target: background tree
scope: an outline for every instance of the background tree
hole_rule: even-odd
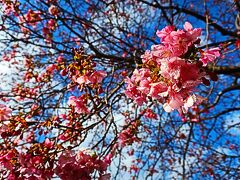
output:
[[[130,178],[141,179],[179,179],[209,178],[236,179],[240,178],[239,147],[239,78],[240,74],[239,57],[239,26],[239,17],[240,5],[238,1],[205,1],[184,0],[180,1],[164,0],[130,0],[124,1],[92,0],[61,0],[17,0],[11,1],[1,0],[1,72],[2,81],[0,99],[1,141],[0,160],[0,170],[1,178],[12,179],[45,179],[55,177],[66,179],[74,179],[109,178],[109,172],[112,179]],[[162,108],[162,104],[153,100],[139,106],[125,95],[126,79],[133,74],[134,69],[142,66],[141,57],[148,48],[161,42],[155,33],[170,24],[181,30],[186,20],[196,28],[202,28],[200,49],[204,50],[214,47],[221,47],[221,56],[204,68],[212,80],[204,79],[202,84],[197,87],[197,95],[201,102],[186,114],[184,122],[176,111],[167,114]]]

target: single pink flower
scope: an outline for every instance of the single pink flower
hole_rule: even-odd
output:
[[[107,76],[107,73],[104,71],[100,71],[102,70],[98,71],[94,71],[89,78],[90,80],[93,84],[100,83],[102,82],[103,78]]]
[[[144,94],[148,94],[150,90],[151,86],[150,85],[151,82],[147,79],[145,79],[141,81],[140,80],[139,87],[136,89],[142,92]]]
[[[48,10],[49,13],[54,16],[58,15],[59,11],[57,7],[53,5],[51,5]]]
[[[148,110],[147,108],[144,114],[145,117],[151,119],[157,119],[157,114],[155,114],[152,110],[148,108]]]
[[[0,121],[5,121],[9,119],[10,117],[11,112],[12,114],[12,110],[6,106],[2,104],[0,104]]]
[[[87,105],[87,100],[82,96],[78,97],[78,98],[74,96],[70,96],[68,101],[68,105],[73,107],[75,108],[75,112],[79,114],[84,114],[89,113],[89,110],[86,105]]]
[[[54,142],[52,140],[51,142],[49,138],[46,138],[45,143],[44,141],[44,145],[49,149],[53,149],[52,148],[54,144]]]
[[[184,28],[186,31],[190,31],[194,28],[193,27],[189,22],[185,22],[184,27]]]
[[[218,48],[213,48],[206,50],[202,52],[201,51],[201,56],[200,61],[202,61],[205,66],[208,62],[211,62],[215,60],[216,58],[220,56],[220,48],[216,47]]]
[[[46,71],[50,74],[53,74],[55,69],[56,69],[56,65],[54,64],[52,64],[46,67]]]
[[[165,38],[169,35],[171,35],[169,34],[175,30],[175,27],[173,26],[168,26],[164,28],[160,31],[158,30],[156,34],[160,39],[161,37],[162,42],[163,42]]]
[[[186,35],[190,41],[190,42],[189,46],[190,45],[196,42],[199,38],[201,34],[201,31],[203,31],[199,28],[194,28],[194,30],[192,26],[189,22],[185,22],[184,27],[184,28],[187,32]]]
[[[82,84],[90,84],[91,82],[89,79],[89,77],[85,75],[80,76],[79,78],[77,78],[76,82],[81,85]]]
[[[149,97],[150,96],[154,98],[159,99],[160,97],[164,97],[168,94],[167,92],[168,88],[166,84],[163,82],[156,82],[158,83],[154,83],[150,84],[151,88],[149,93]]]
[[[152,54],[151,51],[147,50],[146,50],[144,54],[141,56],[142,60],[143,63],[147,63],[151,61],[153,57],[152,58]]]
[[[85,180],[91,179],[91,174],[92,174],[96,171],[98,171],[100,175],[104,173],[106,171],[108,164],[102,160],[95,154],[89,154],[89,152],[85,150],[76,153],[72,151],[66,151],[61,154],[59,158],[57,166],[55,169],[55,173],[62,179],[87,179]]]

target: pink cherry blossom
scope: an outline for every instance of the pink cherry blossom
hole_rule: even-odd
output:
[[[195,43],[199,38],[201,34],[201,31],[203,31],[199,28],[194,28],[193,30],[193,26],[188,22],[185,22],[184,27],[184,28],[187,32],[187,35],[189,39],[190,39],[192,43]]]
[[[169,58],[173,56],[173,54],[171,50],[169,49],[171,48],[166,48],[166,46],[159,44],[161,45],[153,45],[151,48],[151,54],[153,57],[157,57],[158,59],[160,58],[164,58],[168,57]],[[157,59],[156,60],[158,63]]]
[[[70,96],[68,101],[68,105],[71,106],[75,108],[75,112],[79,114],[84,114],[89,113],[89,110],[86,105],[87,105],[87,100],[83,97],[85,96],[82,96],[78,97],[78,98],[74,96]]]
[[[12,113],[12,109],[11,109],[6,106],[2,104],[0,104],[0,121],[5,121],[9,119],[11,115],[10,114]]]
[[[107,76],[107,73],[103,71],[94,71],[91,75],[87,75],[87,74],[81,76],[76,79],[76,82],[81,85],[82,84],[94,84],[101,83],[103,79],[103,78]]]
[[[123,129],[119,135],[119,144],[123,147],[127,145],[131,145],[132,143],[140,141],[139,140],[137,136],[136,137],[137,130],[138,132],[139,122],[137,121],[133,121],[135,122],[131,122],[130,127],[129,125],[124,129]]]
[[[34,27],[36,26],[38,22],[40,22],[42,18],[41,17],[41,12],[39,11],[34,11],[31,9],[29,9],[27,13],[22,17],[21,15],[19,18],[19,22],[22,23],[26,23]]]
[[[201,34],[201,29],[195,28],[194,30],[192,26],[189,22],[186,22],[184,25],[184,29],[186,30],[178,30],[176,31],[174,26],[168,26],[160,31],[157,31],[157,36],[161,38],[161,41],[164,46],[160,45],[161,48],[160,51],[154,52],[156,53],[153,54],[158,56],[162,54],[166,57],[167,55],[171,56],[171,54],[175,56],[180,56],[186,53],[191,45],[195,43],[199,38],[199,37]],[[171,51],[171,53],[168,52]]]
[[[50,74],[53,74],[55,69],[56,69],[56,65],[54,64],[52,64],[46,67],[46,71]]]
[[[33,156],[29,154],[19,154],[18,157],[19,162],[21,166],[19,168],[20,175],[25,179],[48,179],[52,177],[53,175],[53,170],[50,170],[44,167],[45,162],[44,164],[43,156],[38,156],[40,155]]]
[[[89,76],[85,75],[80,76],[79,78],[77,78],[76,82],[81,85],[82,84],[89,84],[92,82],[89,80]]]
[[[135,69],[130,79],[127,77],[125,81],[127,84],[125,94],[139,105],[146,103],[150,99],[156,99],[158,102],[163,103],[163,107],[165,111],[170,112],[176,109],[180,114],[185,113],[196,103],[194,92],[197,86],[201,83],[206,83],[207,79],[205,77],[212,73],[206,72],[201,66],[216,59],[219,55],[219,48],[215,48],[204,51],[200,50],[201,54],[200,58],[195,46],[200,42],[201,28],[194,28],[188,21],[184,25],[184,29],[175,30],[175,27],[171,26],[166,27],[160,31],[157,31],[157,36],[161,38],[161,44],[152,46],[151,51],[147,50],[144,55],[141,56],[143,64],[141,69]],[[126,133],[122,133],[120,138],[123,139],[128,135],[127,131],[123,131]],[[203,64],[199,63],[198,59],[203,62]]]
[[[213,48],[206,50],[202,52],[201,51],[201,56],[200,61],[203,62],[204,66],[205,65],[210,62],[214,61],[216,58],[220,56],[220,52],[219,54],[220,48],[216,47],[218,48]]]
[[[54,16],[58,15],[59,12],[57,7],[53,5],[51,5],[48,10],[49,13]]]
[[[169,35],[171,36],[166,37],[163,43],[164,43],[167,48],[171,51],[174,56],[180,56],[184,54],[188,51],[189,46],[191,45],[191,41],[187,35],[185,31],[181,30],[176,30],[178,31],[174,31]]]
[[[158,37],[162,39],[163,42],[165,38],[171,34],[171,31],[172,33],[175,29],[175,27],[173,26],[168,26],[164,28],[160,31],[158,30],[156,34],[157,34]]]
[[[91,75],[89,79],[90,79],[90,80],[93,84],[100,83],[102,82],[103,78],[107,76],[107,73],[104,71],[100,71],[102,70],[98,71],[94,71]]]
[[[157,114],[154,113],[151,109],[147,108],[145,111],[144,115],[146,118],[153,119],[157,119]]]
[[[52,148],[54,144],[55,143],[49,140],[51,139],[47,138],[46,139],[44,142],[44,144],[48,149],[52,149]]]
[[[189,22],[185,22],[184,27],[185,30],[187,31],[191,31],[193,27],[192,26]]]
[[[148,95],[156,99],[158,99],[162,97],[164,97],[168,94],[167,92],[168,88],[166,83],[162,82],[155,82],[157,83],[152,83],[150,84],[151,88],[149,93]]]
[[[181,94],[172,94],[170,100],[169,98],[169,102],[165,103],[163,106],[163,107],[166,112],[170,112],[174,110],[175,109],[180,109],[180,107],[184,105],[183,100],[183,96],[182,98]]]
[[[90,180],[91,178],[91,173],[92,175],[95,171],[99,171],[100,177],[103,176],[104,178],[104,173],[107,169],[108,164],[110,163],[105,161],[106,160],[101,160],[97,155],[89,151],[85,150],[80,151],[76,153],[73,151],[68,150],[62,153],[59,158],[57,166],[55,169],[55,173],[62,179],[64,180],[73,179],[79,179]]]
[[[145,79],[139,82],[139,87],[138,85],[137,90],[141,91],[143,94],[148,94],[150,90],[150,86],[151,88],[150,83],[152,82],[147,79]]]
[[[144,54],[141,56],[143,63],[149,63],[152,59],[153,57],[151,51],[147,50],[146,50]]]
[[[126,77],[128,78],[125,80],[127,83],[127,87],[125,91],[125,94],[130,98],[135,100],[135,101],[138,105],[142,105],[145,101],[146,103],[146,95],[141,92],[141,90],[138,90],[137,87],[130,78]]]

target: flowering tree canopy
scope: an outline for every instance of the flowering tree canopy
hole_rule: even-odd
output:
[[[240,175],[240,130],[239,113],[240,67],[239,63],[240,33],[240,2],[236,1],[152,0],[80,0],[0,0],[0,45],[1,49],[0,70],[1,83],[0,90],[0,178],[12,180],[25,179],[46,179],[59,178],[64,180],[113,179],[228,179],[238,179]]]

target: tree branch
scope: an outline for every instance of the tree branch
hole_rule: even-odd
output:
[[[217,74],[222,74],[234,76],[239,77],[240,75],[240,66],[207,66],[207,69],[211,71],[216,73]]]

